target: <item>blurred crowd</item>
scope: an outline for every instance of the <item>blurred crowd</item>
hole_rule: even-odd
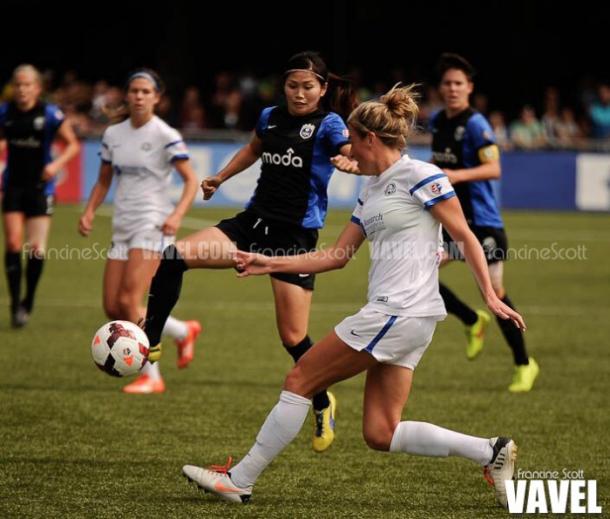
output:
[[[587,148],[610,143],[610,84],[585,80],[578,89],[578,99],[571,104],[564,103],[559,88],[548,86],[534,105],[525,105],[516,113],[509,113],[498,107],[492,106],[484,92],[477,91],[472,98],[472,105],[488,118],[496,134],[499,143],[504,149]],[[277,102],[281,95],[281,82],[279,77],[258,77],[250,73],[237,74],[226,71],[216,74],[209,88],[192,85],[179,89],[170,88],[163,94],[157,114],[189,138],[204,138],[208,136],[251,131],[262,108]],[[121,104],[123,97],[122,88],[103,79],[93,82],[82,80],[73,70],[56,79],[50,70],[44,74],[46,98],[62,108],[80,136],[99,135],[108,124],[107,108],[114,108]],[[431,115],[441,108],[441,102],[435,85],[422,84],[421,89],[422,96],[418,140],[426,142],[428,121]],[[391,84],[381,81],[366,86],[360,79],[362,75],[358,69],[350,74],[361,101],[372,99],[386,92]],[[11,99],[11,85],[7,83],[0,94],[2,100]]]

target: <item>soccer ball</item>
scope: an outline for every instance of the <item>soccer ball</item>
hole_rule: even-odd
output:
[[[105,324],[97,330],[91,344],[91,350],[94,362],[101,370],[113,376],[119,377],[132,375],[138,372],[147,361],[149,349],[149,341],[144,331],[132,322],[117,320]]]

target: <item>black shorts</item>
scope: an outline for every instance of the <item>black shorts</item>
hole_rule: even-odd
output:
[[[46,195],[43,189],[13,186],[7,186],[2,193],[2,213],[13,212],[18,212],[25,213],[26,217],[50,216],[53,212],[55,199],[54,195]]]
[[[318,230],[305,228],[262,218],[252,211],[246,210],[229,219],[222,220],[216,226],[234,242],[239,250],[258,253],[271,256],[295,255],[315,250],[318,238]],[[309,290],[314,290],[315,274],[296,274],[274,273],[270,277],[296,285]]]
[[[504,228],[499,228],[480,226],[471,226],[470,228],[478,239],[484,251],[488,264],[494,263],[507,260],[508,243],[506,234]],[[456,244],[445,230],[443,230],[444,247],[450,259],[465,261]]]

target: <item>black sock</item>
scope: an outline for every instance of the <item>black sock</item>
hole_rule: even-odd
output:
[[[34,253],[28,258],[26,270],[26,277],[27,287],[26,296],[22,303],[28,313],[32,312],[35,293],[43,268],[44,262],[44,258],[39,256]]]
[[[185,262],[173,244],[164,250],[162,259],[152,281],[149,293],[146,318],[145,330],[151,346],[157,345],[161,340],[161,334],[166,321],[177,301],[181,290],[183,275],[188,268]]]
[[[441,283],[439,283],[439,288],[440,294],[444,301],[447,312],[456,316],[466,325],[471,327],[477,321],[478,317],[475,311],[473,310],[458,298],[448,287]]]
[[[285,344],[282,345],[292,357],[296,363],[302,355],[312,347],[313,343],[308,335],[296,345],[293,346]],[[326,389],[314,395],[312,401],[314,410],[319,411],[327,408],[330,404],[330,403]]]
[[[516,327],[511,319],[504,320],[497,316],[496,319],[503,335],[505,339],[512,351],[514,359],[514,363],[517,365],[525,365],[529,364],[528,353],[527,355],[523,334],[521,330]],[[510,300],[506,294],[501,300],[509,307],[515,310],[513,303]]]
[[[22,271],[21,260],[21,252],[6,252],[5,254],[5,268],[10,297],[11,312],[15,312],[19,306],[20,300],[21,276]]]

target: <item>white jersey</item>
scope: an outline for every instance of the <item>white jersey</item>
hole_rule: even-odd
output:
[[[189,159],[188,151],[179,132],[169,126],[157,116],[153,116],[151,120],[140,128],[133,128],[130,119],[107,128],[102,139],[101,157],[104,162],[112,164],[118,182],[114,202],[113,231],[113,239],[128,240],[136,233],[154,229],[160,229],[168,215],[173,211],[174,207],[169,197],[169,187],[171,182],[172,162],[178,159]]]
[[[369,177],[363,188],[351,220],[360,225],[371,244],[371,264],[369,272],[368,307],[389,315],[420,317],[436,316],[443,319],[447,314],[439,291],[438,269],[442,247],[441,225],[427,210],[438,202],[453,197],[455,193],[446,175],[435,165],[412,159],[405,155],[379,176]]]

